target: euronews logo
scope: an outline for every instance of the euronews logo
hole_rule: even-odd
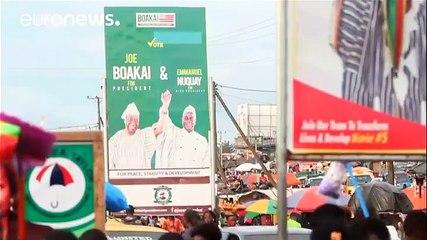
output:
[[[26,27],[50,27],[54,28],[67,27],[85,27],[120,26],[120,20],[114,20],[114,14],[55,14],[31,14],[25,13],[20,16],[20,22],[21,26]]]

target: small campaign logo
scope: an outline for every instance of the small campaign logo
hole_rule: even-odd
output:
[[[176,26],[176,18],[175,13],[136,13],[136,27],[139,28],[175,28]]]
[[[154,189],[154,199],[155,199],[154,203],[157,203],[161,205],[165,205],[172,202],[171,200],[172,198],[172,193],[171,190],[173,189],[163,185],[162,186],[155,188]]]
[[[57,157],[55,158],[49,158],[43,166],[36,168],[31,174],[28,189],[32,199],[39,207],[48,212],[55,213],[60,213],[68,211],[77,206],[82,200],[85,194],[86,188],[86,183],[84,175],[80,168],[72,161],[65,158]]]

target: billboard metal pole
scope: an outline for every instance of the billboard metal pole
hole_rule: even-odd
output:
[[[283,240],[287,239],[287,218],[286,173],[288,156],[286,140],[287,128],[287,122],[286,120],[288,112],[287,105],[287,90],[288,74],[287,48],[288,44],[287,33],[288,29],[287,24],[287,0],[276,0],[277,34],[277,65],[276,94],[278,113],[277,121],[278,131],[276,151],[278,174],[278,234],[278,239]]]
[[[109,181],[109,164],[108,157],[109,159],[108,150],[108,138],[107,131],[108,127],[107,110],[107,79],[105,76],[103,79],[102,91],[103,101],[104,99],[102,106],[103,111],[102,113],[103,125],[102,134],[103,132],[104,159],[104,173],[105,181]]]

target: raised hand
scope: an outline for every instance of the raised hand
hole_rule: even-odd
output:
[[[171,101],[172,95],[167,89],[165,92],[161,94],[162,107],[168,109]]]

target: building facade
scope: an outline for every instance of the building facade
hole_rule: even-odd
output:
[[[277,133],[276,124],[277,109],[276,105],[272,104],[242,104],[238,105],[237,114],[237,121],[244,134],[248,137],[251,143],[255,145],[259,150],[262,146],[275,144],[276,137]],[[243,149],[247,147],[241,135],[237,131],[236,141],[235,143],[237,148]]]

